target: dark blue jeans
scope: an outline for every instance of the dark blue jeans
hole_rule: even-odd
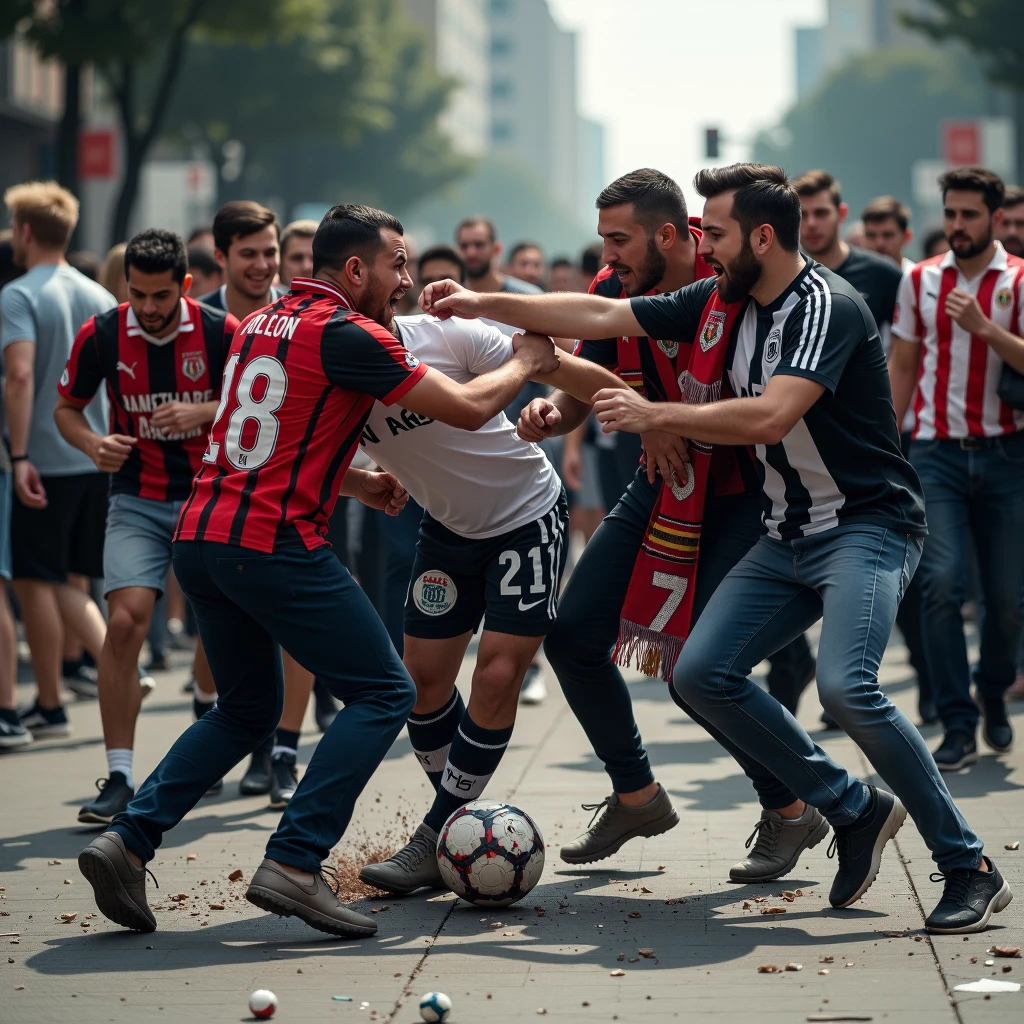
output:
[[[787,542],[763,537],[727,575],[691,632],[674,671],[673,685],[681,696],[750,755],[755,757],[837,827],[854,823],[871,799],[866,787],[819,748],[790,714],[748,678],[752,666],[821,618],[822,622],[817,661],[817,685],[822,706],[864,752],[876,770],[909,811],[940,869],[975,868],[983,847],[957,809],[918,730],[879,688],[877,673],[894,624],[897,606],[920,558],[921,540],[872,524],[853,523]]]
[[[380,521],[378,525],[385,550],[384,557],[384,569],[379,604],[380,614],[393,644],[400,655],[404,653],[404,608],[415,557],[420,524],[423,517],[423,509],[412,498],[399,516],[392,516],[377,512]]]
[[[559,601],[556,620],[543,647],[569,704],[606,769],[616,792],[632,792],[649,784],[655,779],[634,717],[628,686],[610,656],[618,635],[620,615],[632,571],[652,513],[660,484],[650,485],[642,468],[586,547]],[[759,493],[710,500],[706,502],[693,612],[695,622],[723,578],[756,541],[761,532]],[[783,808],[797,799],[788,787],[673,692],[675,702],[732,754],[754,785],[763,808]]]
[[[921,586],[922,630],[936,705],[946,730],[960,730],[974,734],[980,713],[970,694],[970,674],[961,611],[967,584],[968,537],[974,543],[984,612],[980,627],[980,657],[974,676],[980,698],[1000,698],[1014,680],[1021,623],[1021,589],[1024,578],[1024,431],[995,441],[980,450],[966,450],[955,440],[913,442],[909,457],[923,484],[929,529],[918,574]]]
[[[164,834],[197,804],[209,787],[274,732],[282,712],[283,680],[279,645],[322,681],[345,706],[320,741],[293,798],[267,846],[266,856],[314,873],[346,830],[356,799],[396,738],[415,703],[415,688],[370,602],[327,546],[308,552],[295,534],[270,554],[212,542],[177,542],[173,548],[174,573],[193,606],[218,693],[218,704],[181,735],[112,827],[144,862],[151,859]]]

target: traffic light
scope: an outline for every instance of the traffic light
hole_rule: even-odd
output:
[[[718,159],[720,154],[720,142],[719,129],[716,127],[710,127],[706,129],[705,148],[705,157],[710,160]]]

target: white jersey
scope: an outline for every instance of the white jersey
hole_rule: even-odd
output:
[[[543,516],[554,507],[561,492],[561,483],[539,446],[521,439],[504,413],[499,413],[477,431],[466,431],[406,410],[397,405],[385,406],[375,403],[361,437],[362,448],[378,465],[398,478],[417,502],[446,528],[466,539],[486,539],[512,531]],[[505,364],[514,354],[511,338],[480,320],[451,319],[443,321],[425,314],[396,317],[401,342],[417,358],[462,385]]]

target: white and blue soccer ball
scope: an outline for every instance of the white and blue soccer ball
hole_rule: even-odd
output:
[[[440,992],[429,992],[422,996],[419,1003],[419,1011],[423,1020],[430,1022],[443,1022],[449,1018],[452,1008],[452,1002],[449,996]]]
[[[542,836],[534,821],[522,810],[504,803],[486,800],[478,800],[466,804],[451,815],[442,828],[438,840],[437,853],[440,872],[446,884],[461,898],[474,905],[482,907],[503,907],[515,903],[532,890],[541,877],[545,856]]]

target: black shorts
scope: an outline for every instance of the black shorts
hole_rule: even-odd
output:
[[[538,519],[497,537],[479,540],[466,539],[449,530],[427,514],[423,516],[405,609],[405,634],[423,639],[444,639],[475,631],[483,619],[485,630],[521,636],[545,636],[552,627],[568,541],[568,512],[564,490],[553,508]]]
[[[63,476],[43,476],[42,481],[49,502],[45,508],[33,509],[21,503],[15,494],[12,508],[11,535],[13,551],[13,578],[42,580],[48,582],[66,582],[69,573],[98,579],[103,576],[103,552],[110,477],[103,472]]]

